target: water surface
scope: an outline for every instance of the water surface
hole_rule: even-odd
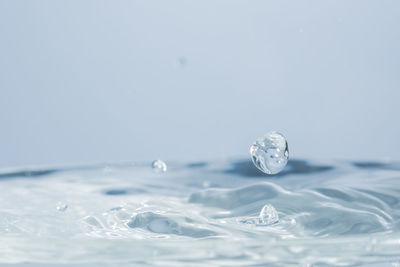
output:
[[[100,263],[111,265],[147,264],[165,266],[329,266],[334,265],[351,266],[375,264],[389,266],[400,262],[400,164],[391,162],[325,162],[298,160],[290,160],[285,170],[274,176],[266,176],[255,168],[251,160],[214,161],[216,162],[169,163],[167,173],[157,173],[152,170],[151,163],[139,164],[131,163],[73,167],[69,168],[2,170],[0,177],[0,263],[71,264],[93,264]],[[258,224],[258,216],[264,205],[271,205],[278,213],[279,221],[271,224]]]

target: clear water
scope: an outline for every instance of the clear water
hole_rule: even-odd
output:
[[[146,264],[165,266],[330,266],[335,265],[350,266],[376,264],[380,266],[391,266],[400,262],[400,164],[387,162],[326,162],[291,160],[282,172],[274,176],[266,176],[257,170],[250,160],[235,160],[223,162],[202,162],[186,164],[168,163],[168,172],[155,173],[150,164],[120,164],[58,169],[4,170],[0,176],[0,263],[75,264],[135,265]]]

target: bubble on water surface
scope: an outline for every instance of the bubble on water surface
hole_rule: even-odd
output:
[[[167,170],[167,165],[164,161],[160,160],[155,160],[154,162],[153,160],[152,166],[153,170],[158,173],[166,172]]]
[[[270,225],[279,222],[279,217],[277,212],[275,208],[271,205],[267,204],[262,209],[259,215],[258,221],[257,225]]]
[[[269,132],[269,133],[257,139],[254,144],[250,148],[250,152],[252,160],[256,167],[263,172],[269,174],[276,174],[283,170],[287,163],[288,162],[289,154],[287,141],[283,135],[277,132]]]
[[[56,207],[57,210],[63,212],[67,210],[68,209],[68,205],[64,203],[58,203]]]
[[[187,236],[195,238],[200,238],[204,237],[215,236],[216,234],[214,231],[198,227],[197,225],[193,226],[192,224],[181,222],[184,220],[174,220],[168,216],[155,213],[151,212],[142,212],[131,218],[131,219],[127,224],[127,226],[133,229],[136,228],[141,228],[153,233],[162,234],[169,234]],[[191,222],[191,218],[183,218],[187,222]]]
[[[99,221],[99,219],[94,216],[87,216],[85,217],[84,217],[83,221],[93,228],[94,229],[99,229],[104,228],[103,224]]]

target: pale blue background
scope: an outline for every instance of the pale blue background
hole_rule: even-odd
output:
[[[400,106],[400,1],[217,1],[213,0],[191,1],[26,1],[0,0],[0,167],[40,164],[45,165],[127,160],[150,160],[156,158],[171,160],[199,160],[241,156],[247,156],[249,144],[258,136],[270,130],[279,130],[288,137],[292,157],[339,159],[400,159]]]

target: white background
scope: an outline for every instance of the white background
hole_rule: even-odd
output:
[[[203,160],[248,155],[248,148],[255,138],[271,130],[278,130],[288,137],[291,157],[370,160],[400,159],[400,121],[400,1],[127,1],[0,1],[0,167],[20,166],[36,164],[45,165],[127,160],[140,161],[161,158],[167,160]]]

